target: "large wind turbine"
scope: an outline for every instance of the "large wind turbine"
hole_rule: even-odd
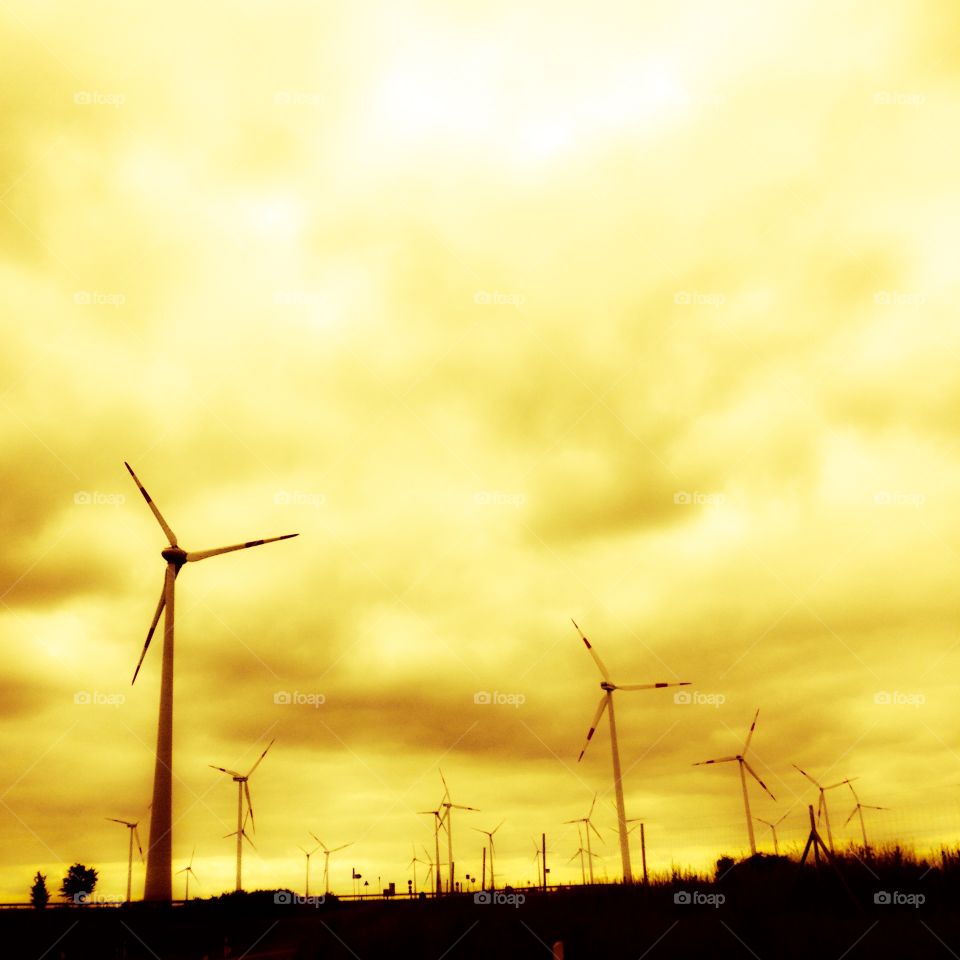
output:
[[[738,754],[699,762],[693,765],[704,765],[736,761],[738,762],[750,845],[752,856],[757,854],[752,818],[750,810],[745,772],[747,771],[774,800],[775,797],[745,759],[745,755],[749,747],[756,725],[759,712],[758,708],[750,728],[742,751]]]
[[[863,809],[881,810],[887,810],[889,808],[861,803],[857,794],[851,783],[847,783],[855,799],[855,806],[845,822],[844,827],[848,824],[854,815],[858,814],[861,828],[865,856],[869,858],[870,854],[870,849],[868,844],[863,815]]]
[[[355,841],[330,849],[315,835],[311,834],[323,849],[324,853],[324,870],[323,875],[324,893],[329,895],[329,859],[331,854],[342,850],[352,845]]]
[[[243,808],[244,796],[247,803],[247,812],[255,833],[255,823],[248,781],[250,777],[264,758],[275,740],[271,740],[247,774],[242,774],[233,770],[210,764],[212,768],[228,775],[238,784],[238,796],[237,829],[235,833],[237,837],[236,888],[238,892],[242,890],[241,881],[242,843],[244,838],[253,845],[245,830],[245,820]],[[226,836],[235,835],[231,833]]]
[[[586,834],[588,860],[590,881],[591,885],[594,884],[593,863],[594,856],[592,852],[590,833],[591,828],[598,838],[603,842],[601,835],[592,822],[592,815],[596,801],[598,795],[594,794],[593,800],[588,814],[586,817],[564,822],[568,824],[578,824],[578,832],[579,830],[579,824],[583,824]]]
[[[498,831],[505,821],[501,821],[492,831],[488,831],[477,828],[471,828],[488,836],[489,844],[490,872],[490,888],[492,892],[496,890],[495,882],[494,861],[494,843],[493,836]]]
[[[115,818],[105,818],[109,821],[118,823],[124,825],[129,831],[128,871],[127,884],[127,903],[131,902],[132,876],[133,850],[134,838],[135,838],[141,861],[144,859],[138,831],[138,822],[131,822]]]
[[[620,761],[613,702],[613,691],[618,690],[631,691],[689,685],[690,681],[622,685],[613,683],[606,667],[576,622],[572,621],[603,678],[600,685],[603,692],[601,699],[587,735],[586,741],[578,759],[581,760],[606,709],[609,715],[614,781],[624,883],[632,883],[632,875]]]
[[[150,901],[170,901],[172,897],[172,753],[175,580],[182,566],[186,563],[297,536],[290,534],[195,552],[184,551],[178,544],[177,538],[129,464],[125,465],[167,538],[168,546],[161,551],[166,567],[163,589],[139,660],[133,676],[135,681],[162,613],[165,609],[159,715],[151,817],[144,899]]]
[[[448,844],[448,893],[452,894],[456,892],[455,881],[455,864],[453,856],[452,833],[452,809],[479,812],[476,808],[452,802],[449,789],[441,770],[440,775],[444,788],[444,799],[440,805],[444,809]]]
[[[822,816],[826,827],[830,852],[834,853],[834,847],[830,822],[825,794],[825,791],[836,788],[849,783],[857,778],[848,778],[832,784],[825,786],[820,783],[796,764],[792,764],[803,776],[817,787],[819,792],[819,798],[817,810],[817,819],[819,820]]]

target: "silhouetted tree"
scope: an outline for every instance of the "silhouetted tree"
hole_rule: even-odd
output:
[[[50,896],[46,884],[46,876],[37,871],[31,890],[31,902],[34,908],[39,909],[44,909],[47,905]]]
[[[87,867],[80,863],[76,863],[69,868],[60,888],[60,897],[79,903],[85,903],[95,888],[98,875],[96,869]]]

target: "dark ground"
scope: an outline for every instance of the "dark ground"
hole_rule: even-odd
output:
[[[195,960],[219,958],[314,960],[321,958],[424,958],[428,960],[548,958],[554,941],[563,941],[565,960],[584,958],[682,958],[790,960],[885,958],[920,960],[960,956],[960,906],[952,877],[934,870],[896,868],[896,874],[855,864],[843,885],[832,871],[800,873],[795,863],[771,858],[735,866],[716,881],[677,877],[649,888],[613,886],[559,889],[546,894],[522,890],[524,901],[517,903],[476,903],[472,894],[437,900],[338,902],[334,897],[317,906],[276,903],[273,892],[228,897],[165,909],[138,904],[120,908],[82,907],[0,911],[0,958],[15,960]]]

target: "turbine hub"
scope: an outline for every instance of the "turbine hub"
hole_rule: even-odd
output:
[[[178,546],[170,546],[161,551],[161,556],[169,563],[173,563],[179,567],[183,565],[186,561],[187,557],[186,551]]]
[[[615,685],[607,681],[602,681],[600,685],[603,690],[607,692],[611,692],[616,689]]]

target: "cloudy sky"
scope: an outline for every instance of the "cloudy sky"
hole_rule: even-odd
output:
[[[747,846],[736,768],[691,765],[738,749],[759,706],[751,761],[778,799],[752,792],[755,815],[783,821],[781,841],[801,843],[812,792],[792,762],[830,782],[858,775],[871,837],[926,845],[960,837],[958,723],[953,684],[960,662],[957,251],[958,10],[952,2],[729,2],[390,4],[225,4],[12,3],[0,12],[0,291],[6,317],[0,363],[0,652],[0,900],[22,900],[38,867],[54,885],[76,859],[100,868],[103,895],[124,893],[126,835],[105,817],[148,820],[161,657],[156,642],[134,687],[129,683],[163,579],[162,535],[122,465],[129,459],[188,550],[297,531],[299,538],[189,567],[178,581],[175,758],[175,869],[195,851],[200,894],[232,887],[235,785],[207,764],[246,768],[273,737],[277,741],[251,782],[257,831],[244,863],[245,886],[301,886],[308,834],[354,846],[332,860],[334,889],[350,890],[350,868],[405,889],[412,844],[430,844],[442,769],[456,801],[480,808],[453,821],[457,872],[480,872],[481,829],[497,825],[497,875],[518,884],[535,878],[532,835],[547,832],[556,880],[579,879],[576,827],[597,792],[598,871],[619,875],[607,723],[576,763],[599,693],[599,676],[569,620],[580,622],[620,683],[692,680],[690,703],[663,691],[617,694],[628,816],[645,818],[651,866],[700,865]],[[836,839],[856,840],[850,794],[831,793]]]

